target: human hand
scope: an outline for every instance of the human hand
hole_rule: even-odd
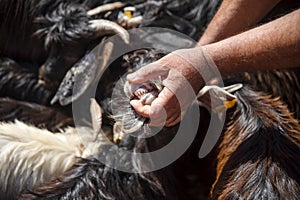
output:
[[[130,83],[138,84],[146,82],[157,77],[161,77],[162,83],[165,86],[156,99],[149,105],[145,105],[139,100],[133,100],[130,102],[137,113],[145,117],[150,118],[149,124],[155,126],[173,126],[181,121],[189,106],[191,105],[200,89],[205,85],[205,82],[201,75],[205,75],[205,80],[211,80],[213,77],[213,73],[210,69],[208,62],[200,47],[178,50],[167,55],[159,60],[144,67],[133,73],[128,75],[127,78]]]

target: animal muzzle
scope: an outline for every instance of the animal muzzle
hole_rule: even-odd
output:
[[[157,98],[159,94],[162,89],[162,87],[160,84],[153,82],[148,82],[140,84],[132,84],[128,82],[126,82],[124,86],[124,91],[128,98],[133,99],[137,99],[141,101],[144,105],[151,105],[152,102]]]

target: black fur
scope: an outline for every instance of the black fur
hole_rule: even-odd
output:
[[[49,130],[53,132],[57,132],[69,126],[74,126],[73,118],[67,113],[62,112],[58,109],[52,108],[29,102],[19,101],[13,99],[7,98],[0,98],[0,121],[11,122],[15,121],[16,119],[43,129],[43,128],[47,128]]]
[[[43,185],[32,191],[22,195],[21,199],[167,199],[176,199],[176,191],[171,188],[172,182],[171,182],[167,172],[163,170],[149,173],[142,173],[140,166],[145,167],[134,155],[131,157],[127,155],[127,151],[134,152],[147,152],[147,145],[145,139],[135,139],[128,135],[118,146],[112,145],[104,146],[97,155],[95,155],[88,159],[81,159],[72,168],[62,175],[50,182]],[[104,160],[105,164],[115,164],[124,166],[124,169],[131,170],[136,173],[122,172],[105,165],[100,160]]]
[[[88,24],[89,18],[86,13],[89,9],[89,6],[94,6],[101,3],[100,1],[58,0],[51,1],[45,0],[40,1],[34,0],[29,0],[19,1],[13,0],[0,3],[0,56],[8,57],[18,62],[26,62],[38,65],[39,68],[44,62],[40,75],[49,84],[48,87],[57,87],[66,72],[77,60],[83,56],[89,45],[94,40],[91,36]]]
[[[50,103],[50,101],[54,94],[54,92],[38,84],[38,79],[36,71],[27,69],[21,66],[14,61],[10,59],[4,58],[0,58],[0,97],[10,97],[15,99],[24,101],[33,102],[45,105]]]
[[[299,174],[296,169],[299,164],[299,138],[294,133],[299,134],[298,125],[290,116],[290,114],[282,104],[259,93],[252,92],[245,89],[246,92],[237,93],[239,101],[237,110],[232,120],[241,126],[233,126],[238,133],[243,133],[247,136],[246,140],[241,140],[237,148],[233,151],[229,151],[224,147],[224,153],[228,153],[229,160],[225,163],[225,167],[218,171],[219,175],[213,191],[213,197],[216,198],[222,194],[229,198],[284,197],[296,198],[299,194]],[[0,5],[0,55],[12,58],[18,61],[27,62],[37,66],[45,63],[44,68],[50,79],[59,81],[67,69],[80,58],[87,49],[88,44],[84,42],[90,33],[86,27],[88,19],[85,15],[86,9],[98,3],[92,1],[44,0],[40,1],[34,0],[17,1],[11,0]],[[145,199],[176,198],[171,181],[173,175],[168,176],[169,171],[164,170],[147,174],[135,174],[121,172],[108,167],[99,161],[99,157],[104,157],[107,162],[122,162],[123,166],[137,167],[133,170],[139,170],[136,164],[140,162],[134,157],[124,159],[124,153],[116,152],[117,148],[136,152],[148,151],[145,141],[128,137],[118,146],[104,146],[98,154],[86,159],[80,159],[77,164],[63,175],[23,195],[23,199],[70,199],[74,198],[83,199]],[[142,26],[150,26],[154,25],[165,27],[167,23],[169,28],[185,32],[197,39],[195,26],[203,28],[197,21],[208,11],[213,14],[214,9],[210,10],[206,8],[206,4],[198,9],[200,2],[184,1],[163,2],[146,1],[140,10],[146,18]],[[1,88],[1,95],[48,104],[52,91],[37,86],[37,78],[23,72],[27,70],[17,67],[11,69],[13,74],[22,73],[24,77],[20,83],[4,68],[2,77],[5,87]],[[248,161],[254,161],[264,166],[247,168],[248,172],[254,176],[254,185],[252,179],[245,175],[242,169],[240,176],[234,176],[233,172],[239,172],[237,166],[241,165],[246,167]],[[229,138],[227,147],[231,147],[236,139],[240,139],[238,134]],[[106,150],[115,152],[114,156],[105,155]],[[190,7],[195,8],[190,12],[185,14],[186,10],[190,11]],[[238,181],[230,179],[227,177],[236,177]],[[56,66],[64,66],[56,71]],[[14,86],[21,83],[22,87]],[[184,168],[178,171],[184,173]],[[27,110],[31,109],[26,104]],[[265,112],[268,107],[270,112]],[[248,191],[252,191],[251,195]]]
[[[300,195],[300,174],[298,169],[300,164],[300,129],[299,122],[293,118],[285,105],[277,98],[272,98],[262,93],[252,91],[252,90],[246,87],[235,93],[237,96],[237,105],[231,119],[220,145],[220,151],[218,158],[217,178],[212,191],[212,199],[298,199]]]

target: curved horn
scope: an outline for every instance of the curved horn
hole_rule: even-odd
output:
[[[100,46],[104,45],[103,49],[97,47],[92,51],[88,53],[67,72],[51,102],[53,105],[57,100],[63,106],[67,105],[73,102],[79,98],[86,91],[89,86],[95,82],[92,81],[98,81],[108,62],[112,53],[113,49],[113,42],[105,42],[103,38]]]
[[[87,14],[89,16],[91,16],[105,12],[121,8],[125,5],[121,2],[113,2],[115,3],[110,3],[103,5],[100,6],[95,8],[88,11]]]
[[[96,37],[97,37],[109,34],[119,34],[123,41],[127,44],[129,43],[129,35],[126,29],[125,29],[116,23],[108,20],[104,20],[101,19],[97,20],[91,20],[90,22],[90,26],[96,33]]]

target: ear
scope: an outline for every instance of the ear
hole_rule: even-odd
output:
[[[101,108],[97,102],[93,97],[92,99],[90,99],[91,104],[90,105],[90,109],[92,125],[93,131],[95,135],[94,139],[96,139],[101,130],[102,126],[102,113]]]
[[[78,99],[86,90],[93,82],[97,81],[99,75],[104,71],[107,64],[109,60],[113,50],[113,43],[109,42],[105,43],[104,38],[100,45],[93,50],[87,54],[78,62],[67,72],[51,102],[53,104],[58,101],[63,106],[67,105]]]

